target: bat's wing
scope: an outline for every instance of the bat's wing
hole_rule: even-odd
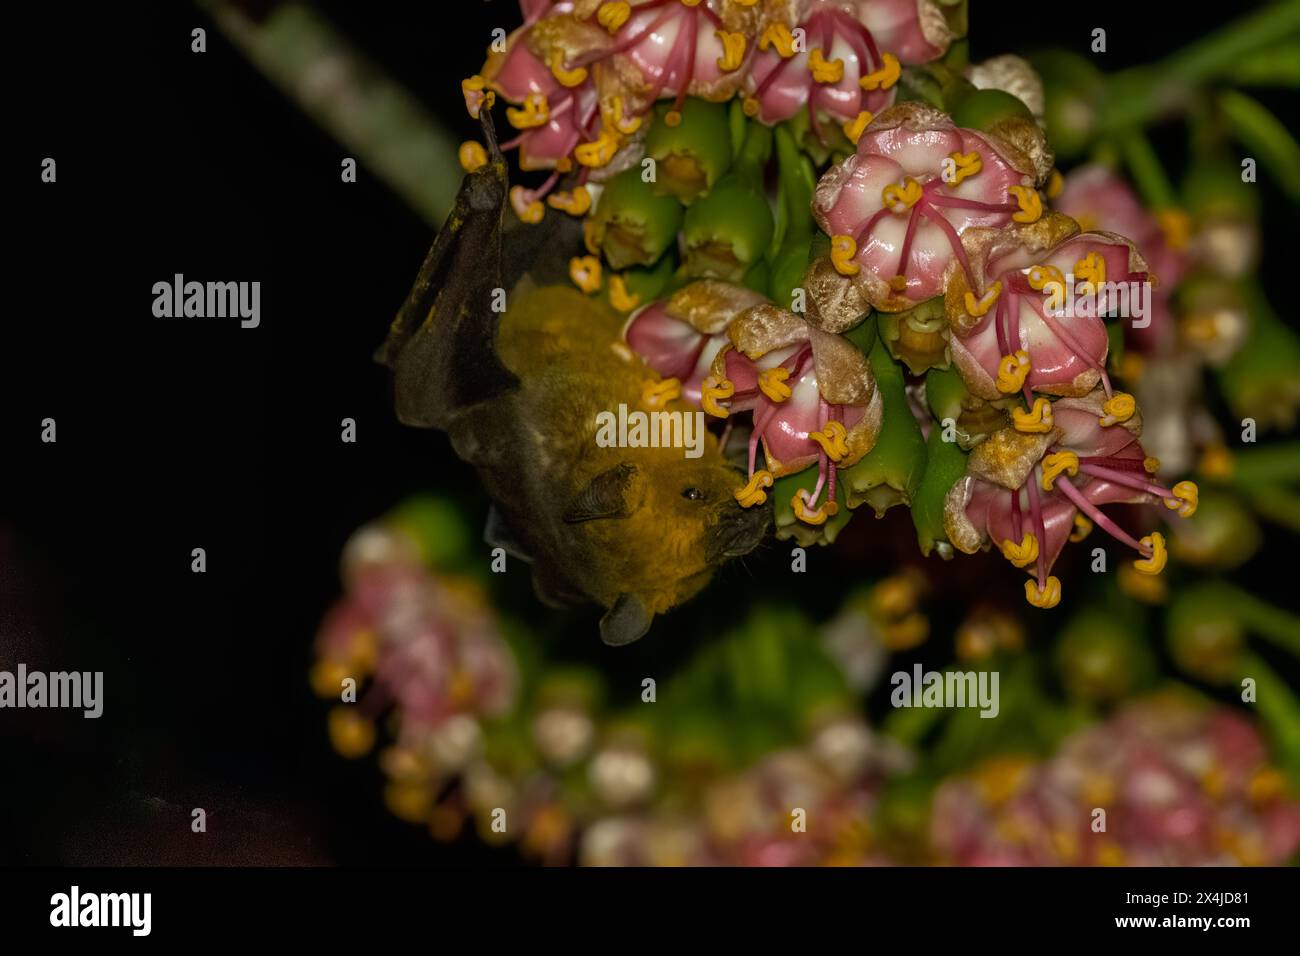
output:
[[[438,234],[421,267],[414,284],[375,357],[394,371],[396,413],[403,423],[419,427],[444,428],[457,410],[492,399],[518,386],[516,378],[501,364],[495,349],[498,315],[492,310],[497,289],[503,288],[503,227],[508,188],[505,162],[497,144],[493,125],[487,109],[480,113],[489,159],[483,167],[465,177],[448,220]]]

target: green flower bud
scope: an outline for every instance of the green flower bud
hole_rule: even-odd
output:
[[[820,525],[812,525],[798,519],[794,514],[792,503],[795,495],[801,490],[811,493],[818,479],[819,469],[814,465],[800,472],[777,479],[771,493],[777,540],[793,540],[798,546],[806,548],[816,545],[832,544],[852,515],[845,503],[843,481],[837,483],[836,494],[837,512]]]
[[[669,252],[651,266],[631,268],[620,273],[627,294],[636,298],[638,305],[644,305],[662,296],[672,280],[676,267],[675,257]],[[603,284],[600,296],[608,302],[614,288],[612,283],[607,281]]]
[[[1005,91],[994,89],[976,89],[972,87],[961,96],[951,108],[950,113],[955,124],[960,127],[980,130],[989,129],[1002,120],[1013,118],[1026,119],[1033,122],[1034,118],[1030,110],[1020,99]]]
[[[1140,629],[1133,626],[1134,622],[1095,607],[1081,612],[1070,621],[1056,648],[1056,665],[1065,689],[1072,699],[1089,703],[1104,703],[1118,700],[1131,695],[1148,683],[1154,671],[1154,658],[1140,638]]]
[[[868,357],[883,402],[882,425],[874,447],[853,467],[839,471],[839,480],[845,490],[845,498],[849,508],[855,508],[864,503],[870,504],[878,516],[892,506],[900,504],[911,505],[925,469],[926,447],[919,426],[912,413],[905,390],[903,368],[891,358],[881,341],[877,340]]]
[[[1226,570],[1238,567],[1255,554],[1262,542],[1261,530],[1249,510],[1230,494],[1209,489],[1202,483],[1195,521],[1174,522],[1170,528],[1170,548],[1173,555],[1180,563],[1199,567]]]
[[[773,215],[764,192],[763,169],[771,150],[772,132],[760,124],[751,122],[745,143],[731,170],[707,195],[696,202],[687,211],[683,226],[686,269],[693,276],[717,278],[738,283],[767,253],[774,231]]]
[[[892,356],[906,365],[912,374],[921,375],[931,368],[948,369],[950,365],[949,339],[950,333],[942,296],[936,296],[902,312],[879,314],[879,334]]]
[[[1224,594],[1218,585],[1211,584],[1176,592],[1170,605],[1166,621],[1166,637],[1171,656],[1178,667],[1195,678],[1213,684],[1224,684],[1236,681],[1241,674],[1246,645],[1245,629],[1232,610],[1232,600],[1222,600]]]
[[[1102,94],[1104,81],[1096,66],[1083,57],[1066,51],[1054,50],[1031,58],[1032,65],[1036,68],[1044,84],[1047,137],[1059,159],[1072,159],[1084,152],[1092,140],[1097,122],[1097,110]]]
[[[1300,341],[1295,332],[1279,319],[1257,291],[1252,309],[1252,331],[1242,346],[1218,373],[1219,385],[1235,417],[1254,419],[1260,429],[1275,428],[1285,430],[1293,427],[1300,412]]]
[[[663,101],[656,107],[654,121],[646,136],[645,155],[656,160],[654,191],[658,196],[671,196],[687,206],[709,191],[731,166],[733,153],[727,106],[689,96],[683,103],[679,125],[670,126],[663,120],[672,107],[671,101]]]
[[[610,267],[618,271],[633,266],[653,265],[674,242],[683,218],[682,208],[674,198],[656,195],[652,185],[643,181],[639,167],[634,167],[614,176],[605,184],[592,220],[595,240]]]
[[[432,497],[417,497],[403,502],[384,521],[391,527],[404,533],[416,546],[424,565],[437,569],[453,569],[463,563],[472,544],[473,536],[463,517],[463,512],[447,499]]]
[[[945,529],[944,510],[947,495],[952,486],[965,474],[967,456],[955,441],[944,441],[942,424],[936,423],[931,426],[927,449],[925,469],[911,506],[912,518],[917,531],[919,548],[926,557],[935,549],[944,560],[952,558],[954,551]]]
[[[958,446],[964,451],[969,451],[989,434],[1008,424],[1008,413],[997,404],[970,395],[957,369],[951,368],[945,370],[933,369],[925,375],[925,391],[927,403],[940,429],[945,428],[947,422],[952,421]]]

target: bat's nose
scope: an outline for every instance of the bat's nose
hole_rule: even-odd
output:
[[[714,559],[724,559],[741,556],[750,552],[763,540],[772,522],[772,510],[770,502],[763,505],[746,508],[734,507],[725,511],[714,530],[711,552]]]

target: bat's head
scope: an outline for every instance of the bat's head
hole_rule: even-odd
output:
[[[718,452],[716,440],[709,435],[704,455],[693,460],[665,449],[620,450],[621,460],[590,479],[566,515],[566,521],[581,524],[594,556],[594,582],[587,592],[611,609],[601,622],[602,639],[611,644],[627,644],[646,634],[655,614],[664,612],[700,591],[724,562],[752,551],[763,539],[772,522],[770,507],[740,508],[733,494],[744,478]]]

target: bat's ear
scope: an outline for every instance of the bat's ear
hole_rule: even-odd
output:
[[[623,462],[595,476],[577,495],[564,512],[563,519],[569,523],[578,523],[596,519],[628,517],[639,507],[644,496],[644,481],[635,465]]]
[[[608,646],[620,646],[636,642],[649,631],[653,619],[653,615],[638,596],[628,593],[622,593],[600,621],[601,640]]]

